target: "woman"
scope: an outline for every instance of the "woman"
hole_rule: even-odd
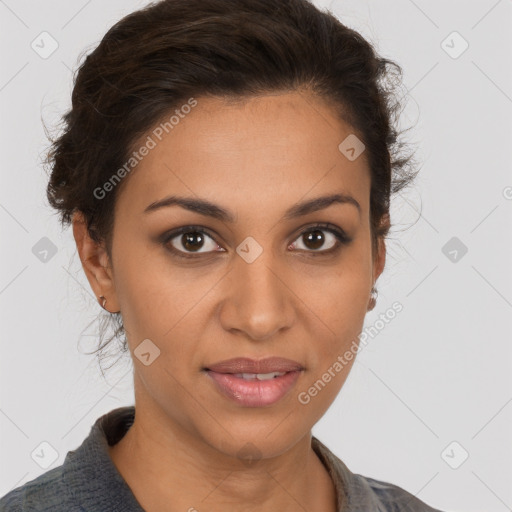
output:
[[[62,224],[71,224],[83,268],[100,305],[115,317],[134,364],[135,407],[118,408],[98,419],[80,448],[68,453],[64,464],[10,492],[0,501],[1,510],[160,511],[436,511],[400,487],[354,473],[310,432],[338,394],[352,367],[366,312],[375,306],[377,280],[385,265],[385,239],[390,227],[390,195],[412,182],[411,157],[402,156],[393,118],[399,108],[385,82],[399,66],[378,56],[366,39],[305,0],[163,0],[131,14],[112,27],[81,66],[74,85],[71,110],[64,117],[66,128],[48,153],[52,170],[48,190],[49,203],[60,212]]]

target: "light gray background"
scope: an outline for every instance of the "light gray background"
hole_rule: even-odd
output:
[[[407,105],[403,125],[415,125],[408,140],[417,145],[422,171],[414,187],[395,199],[386,270],[378,282],[378,305],[367,317],[365,325],[370,327],[396,300],[405,308],[361,352],[338,399],[312,431],[355,472],[400,485],[432,505],[447,511],[504,511],[512,509],[512,349],[510,331],[512,311],[512,177],[510,160],[512,139],[511,0],[454,1],[398,0],[390,3],[374,0],[316,1],[320,7],[330,7],[341,20],[371,40],[381,54],[402,64]],[[94,348],[100,310],[82,271],[70,229],[63,233],[45,198],[46,177],[39,162],[46,143],[40,116],[51,128],[70,103],[72,75],[82,51],[91,51],[114,22],[148,2],[131,0],[54,0],[50,1],[0,0],[1,66],[0,84],[2,179],[0,194],[1,255],[0,296],[1,325],[0,466],[0,496],[45,472],[30,456],[46,440],[59,454],[48,470],[62,463],[67,451],[79,446],[97,417],[116,407],[133,403],[130,360],[118,363],[103,382],[95,358],[84,353]],[[44,30],[50,33],[60,46],[48,59],[41,58],[30,46]],[[31,250],[45,236],[57,247],[57,253],[44,264]],[[454,236],[469,250],[454,263],[441,249]],[[456,30],[470,45],[457,59],[443,49],[449,44],[452,53],[461,48],[462,40],[448,36]],[[456,469],[449,467],[460,461],[465,452],[470,456]]]

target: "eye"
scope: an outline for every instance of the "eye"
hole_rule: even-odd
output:
[[[302,250],[308,252],[312,252],[314,256],[323,254],[323,255],[335,253],[340,249],[342,245],[348,245],[352,240],[341,230],[328,223],[326,224],[317,224],[302,231],[297,239],[298,241],[291,244],[287,247]],[[326,237],[324,233],[329,233]],[[327,248],[323,247],[327,244]]]
[[[199,226],[185,226],[163,235],[161,243],[171,251],[177,258],[195,258],[202,254],[206,254],[214,252],[226,252],[216,241],[214,237],[203,228]],[[295,249],[309,253],[313,256],[329,255],[338,252],[343,245],[347,245],[353,240],[346,235],[344,231],[329,223],[321,223],[309,227],[301,232],[296,241],[288,245],[288,248]],[[328,247],[321,249],[327,243]],[[328,233],[327,238],[323,233]]]
[[[207,233],[203,228],[192,226],[186,226],[176,230],[164,236],[163,244],[169,248],[177,257],[190,258],[195,258],[194,253],[201,254],[212,252],[216,252],[215,249],[221,248],[220,252],[224,251],[210,234]],[[210,243],[204,243],[209,241],[210,239]],[[204,247],[205,251],[201,251]]]

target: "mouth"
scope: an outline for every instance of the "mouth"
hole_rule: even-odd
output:
[[[295,385],[299,377],[305,369],[300,363],[288,359],[272,357],[260,360],[254,360],[246,358],[239,358],[222,361],[204,368],[203,369],[222,396],[230,399],[240,405],[248,407],[258,407],[269,406],[279,401],[287,395]]]
[[[289,372],[271,372],[269,373],[242,373],[230,374],[235,377],[240,378],[251,381],[252,380],[256,380],[263,381],[272,379],[280,377],[284,375]]]
[[[203,369],[209,371],[213,371],[218,373],[241,374],[249,374],[264,375],[303,370],[303,366],[296,361],[290,359],[279,357],[269,357],[262,359],[256,360],[244,357],[240,357],[222,361],[209,365]]]

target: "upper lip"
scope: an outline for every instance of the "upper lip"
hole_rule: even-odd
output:
[[[218,362],[208,366],[204,369],[220,373],[263,373],[296,371],[305,369],[300,363],[292,360],[280,357],[272,357],[256,360],[245,358],[234,358]]]

